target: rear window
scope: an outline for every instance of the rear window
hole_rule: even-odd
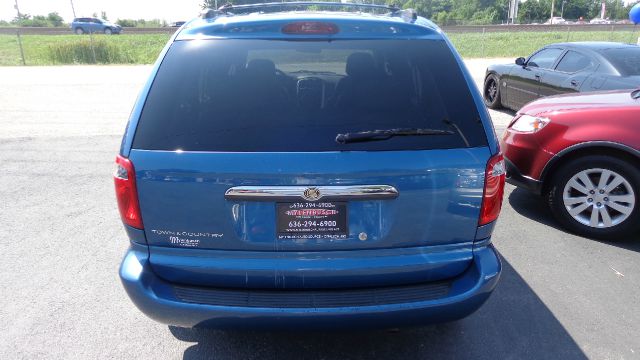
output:
[[[465,80],[450,50],[442,40],[362,40],[304,41],[224,39],[210,40],[178,41],[171,46],[157,74],[140,118],[133,145],[136,149],[163,150],[249,152],[354,151],[441,149],[485,146],[487,140],[477,109]],[[338,134],[399,128],[449,130],[452,135],[412,136],[398,136],[386,140],[340,144],[335,141]]]
[[[640,75],[640,47],[629,47],[627,48],[615,48],[603,50],[602,53],[620,73],[623,76],[636,76]]]

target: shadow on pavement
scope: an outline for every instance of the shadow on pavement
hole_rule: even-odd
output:
[[[542,224],[559,230],[564,231],[553,217],[543,197],[520,188],[516,188],[508,195],[508,201],[511,207],[518,213],[523,216]]]
[[[553,217],[543,197],[534,194],[524,189],[515,188],[508,197],[509,204],[519,214],[529,219],[564,232],[569,232],[562,227]],[[596,241],[629,250],[640,252],[640,234],[626,238],[613,241],[605,241],[594,239],[585,239],[585,241]]]
[[[169,326],[171,332],[178,340],[196,343],[184,351],[184,359],[302,359],[366,359],[370,358],[391,359],[445,358],[502,359],[506,358],[519,359],[531,358],[586,359],[585,355],[560,323],[518,273],[503,258],[503,271],[501,280],[493,295],[481,309],[470,317],[453,323],[417,328],[402,329],[398,331],[322,332],[249,332],[188,329]]]

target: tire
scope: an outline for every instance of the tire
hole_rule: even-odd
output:
[[[492,109],[497,109],[502,108],[501,99],[500,84],[500,80],[497,75],[493,74],[489,74],[485,80],[484,88],[483,92],[483,96],[486,106]]]
[[[111,35],[112,33],[112,32],[111,28],[105,28],[104,30],[104,34],[107,35]]]
[[[79,27],[75,29],[75,34],[79,35],[83,35],[85,33],[83,29]]]
[[[602,155],[592,155],[579,158],[563,165],[552,177],[547,196],[548,204],[555,218],[567,229],[582,236],[609,241],[614,241],[633,234],[640,230],[640,171],[637,166],[617,157]]]

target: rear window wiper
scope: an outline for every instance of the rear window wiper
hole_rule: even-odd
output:
[[[405,128],[396,128],[398,129],[374,130],[350,133],[342,134],[338,134],[335,139],[336,143],[343,144],[362,142],[386,140],[398,136],[422,136],[445,135],[451,135],[455,134],[453,131],[436,129]]]

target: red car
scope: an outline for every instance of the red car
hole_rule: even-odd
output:
[[[640,90],[632,90],[566,95],[544,98],[530,103],[521,109],[511,122],[504,135],[501,144],[507,166],[507,182],[545,196],[549,206],[556,219],[568,229],[581,235],[608,240],[614,240],[637,232],[640,227]]]

